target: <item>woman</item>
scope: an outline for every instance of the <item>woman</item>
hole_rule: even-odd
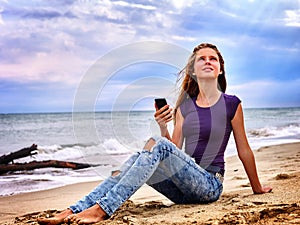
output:
[[[218,200],[223,190],[222,184],[224,173],[224,154],[231,131],[233,132],[238,153],[250,181],[252,189],[255,194],[260,194],[272,191],[272,187],[263,187],[260,183],[257,173],[254,156],[249,146],[244,128],[242,107],[239,99],[235,96],[225,94],[226,84],[224,62],[223,58],[216,46],[206,43],[196,46],[185,68],[181,72],[183,79],[181,90],[174,112],[175,126],[171,137],[166,124],[172,120],[172,109],[167,105],[160,109],[156,107],[155,118],[161,130],[161,137],[149,139],[145,145],[143,151],[136,153],[124,163],[120,170],[104,181],[89,194],[75,204],[53,218],[39,219],[39,224],[59,224],[65,222],[76,222],[80,224],[88,224],[98,222],[110,216],[139,188],[145,183],[151,186],[177,204],[202,203],[208,203]],[[184,142],[185,144],[185,152],[181,151]]]

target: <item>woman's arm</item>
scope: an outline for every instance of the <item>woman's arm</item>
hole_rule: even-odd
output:
[[[181,113],[181,111],[179,107],[176,112],[175,118],[174,131],[173,129],[172,139],[171,141],[180,149],[182,149],[183,141],[182,127],[184,119]]]
[[[272,187],[262,187],[258,177],[256,165],[254,155],[249,145],[246,135],[244,125],[244,121],[243,112],[241,104],[239,104],[238,108],[232,121],[231,121],[233,129],[233,132],[237,149],[239,158],[242,162],[250,182],[252,189],[255,194],[260,194],[272,191]]]
[[[177,147],[181,149],[182,147],[183,142],[182,131],[183,117],[181,113],[180,108],[177,109],[175,117],[176,117],[176,124],[175,122],[172,138],[169,132],[167,127],[167,123],[173,120],[172,113],[172,109],[167,105],[158,110],[156,106],[156,111],[154,115],[155,119],[157,122],[160,128],[161,134],[161,136],[165,137],[169,140],[173,142]]]

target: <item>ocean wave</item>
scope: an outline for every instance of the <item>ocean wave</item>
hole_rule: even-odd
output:
[[[251,129],[247,132],[249,136],[249,137],[260,138],[300,138],[300,125],[298,124],[297,124],[294,123],[279,127],[266,127],[255,129]]]
[[[131,152],[131,151],[118,141],[116,139],[110,138],[112,139],[105,140],[102,145],[101,145],[108,154],[127,154]]]
[[[266,137],[273,136],[273,134],[268,131],[270,130],[266,128],[262,128],[260,129],[256,129],[248,131],[250,137]]]
[[[14,161],[17,162],[28,162],[34,160],[40,161],[47,160],[54,160],[71,161],[71,160],[75,161],[80,162],[84,161],[84,158],[90,158],[94,156],[109,155],[117,155],[128,154],[132,152],[126,144],[122,143],[116,139],[110,138],[105,140],[101,143],[95,144],[66,144],[62,145],[58,144],[50,145],[39,145],[37,152],[38,154],[20,159]]]

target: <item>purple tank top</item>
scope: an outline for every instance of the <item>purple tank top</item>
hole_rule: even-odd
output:
[[[218,101],[213,106],[205,108],[199,107],[196,103],[196,97],[186,99],[179,107],[184,118],[183,127],[183,134],[185,142],[185,152],[195,159],[196,163],[200,165],[203,169],[209,166],[216,166],[224,170],[224,154],[232,129],[231,121],[234,116],[238,106],[241,101],[238,97],[222,93],[222,94]]]

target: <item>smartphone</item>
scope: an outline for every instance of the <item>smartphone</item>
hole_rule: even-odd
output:
[[[155,100],[156,106],[159,108],[157,109],[161,109],[163,106],[167,105],[167,102],[165,98],[156,98]]]

